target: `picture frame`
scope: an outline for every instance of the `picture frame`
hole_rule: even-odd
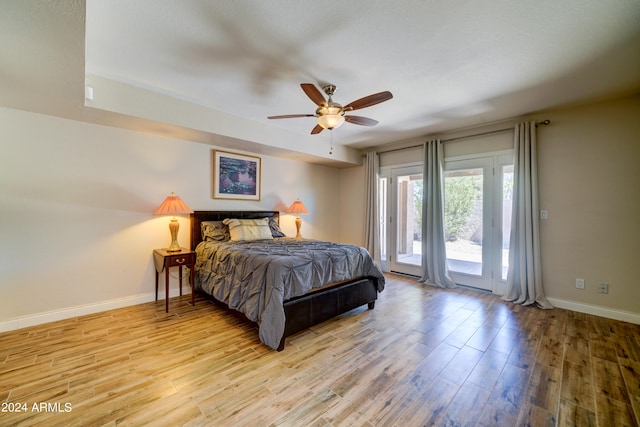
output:
[[[218,150],[213,150],[213,198],[218,199],[252,200],[259,201],[261,197],[261,157]]]

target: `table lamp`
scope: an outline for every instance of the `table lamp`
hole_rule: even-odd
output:
[[[295,214],[296,218],[295,222],[297,231],[296,238],[303,238],[300,232],[301,226],[302,220],[301,222],[300,214],[307,214],[309,213],[307,209],[302,202],[298,199],[287,209],[286,213]]]
[[[179,222],[175,215],[184,215],[193,213],[193,211],[177,196],[172,192],[153,213],[155,215],[173,216],[169,224],[169,227],[171,235],[171,243],[167,251],[170,252],[178,252],[182,250],[178,243],[177,238],[179,227]]]

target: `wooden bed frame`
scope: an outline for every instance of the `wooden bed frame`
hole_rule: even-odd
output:
[[[283,350],[286,337],[337,316],[367,303],[369,309],[373,309],[377,298],[377,291],[374,279],[370,278],[357,278],[346,282],[326,286],[316,291],[284,301],[285,321],[285,329],[277,351]],[[196,245],[201,242],[201,222],[206,221],[221,221],[226,218],[255,219],[270,217],[276,218],[279,222],[279,212],[275,211],[195,211],[191,216],[191,249],[195,250]]]

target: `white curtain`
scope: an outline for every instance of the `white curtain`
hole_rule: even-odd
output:
[[[446,262],[446,255],[444,221],[444,191],[443,162],[444,154],[441,140],[432,140],[424,144],[423,197],[422,222],[422,276],[420,280],[425,283],[441,287],[456,287],[455,283],[451,277]]]
[[[515,125],[514,148],[514,168],[512,214],[510,241],[509,264],[507,279],[506,292],[502,299],[525,305],[536,305],[542,308],[550,308],[554,307],[546,300],[544,293],[541,274],[540,249],[539,233],[536,140],[536,129],[535,122],[526,122]]]
[[[365,167],[365,215],[365,247],[369,252],[377,264],[381,267],[381,255],[379,229],[378,194],[379,156],[375,151],[370,151],[366,153],[364,165]]]

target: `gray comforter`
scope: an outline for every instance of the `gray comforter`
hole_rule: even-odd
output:
[[[203,241],[196,248],[195,287],[211,295],[231,308],[240,312],[259,325],[259,339],[271,348],[277,348],[284,332],[285,320],[283,301],[306,293],[312,289],[332,283],[359,277],[371,277],[376,279],[378,292],[384,290],[385,278],[366,249],[357,246],[312,240],[288,238],[242,242],[223,242]]]

